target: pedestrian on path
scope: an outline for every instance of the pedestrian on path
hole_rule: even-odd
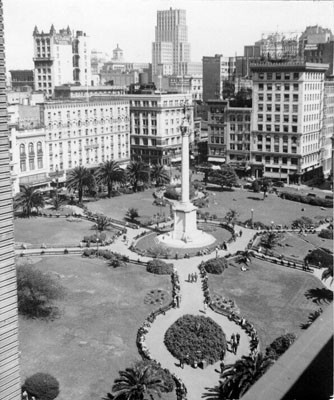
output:
[[[238,332],[236,335],[236,342],[238,346],[240,342],[240,335]]]
[[[223,373],[225,366],[224,361],[221,361],[220,364],[220,369],[221,373]]]
[[[204,303],[204,312],[206,315],[207,304],[205,300]]]
[[[231,337],[230,341],[232,345],[233,345],[233,344],[235,341],[235,335],[234,332],[231,336]]]
[[[196,283],[197,282],[198,276],[196,272],[194,275],[194,279]]]
[[[234,354],[236,355],[237,353],[238,345],[236,341],[232,344],[232,349]]]
[[[189,272],[188,277],[188,282],[191,282],[191,274]]]
[[[239,235],[241,238],[243,233],[243,232],[240,228]]]

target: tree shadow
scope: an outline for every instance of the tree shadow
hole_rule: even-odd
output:
[[[330,290],[326,288],[313,288],[311,289],[310,289],[305,292],[305,296],[307,299],[311,299],[314,303],[319,305],[325,303],[327,304],[332,302],[333,300],[333,292]]]
[[[248,196],[247,199],[256,200],[262,200],[264,199],[256,197]]]
[[[202,394],[202,396],[201,397],[206,399],[209,400],[220,400],[221,398],[220,394],[220,390],[219,386],[216,386],[212,388],[205,388],[207,392]]]

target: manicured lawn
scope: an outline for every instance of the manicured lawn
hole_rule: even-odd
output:
[[[14,232],[15,242],[35,244],[38,245],[44,243],[47,245],[64,245],[64,247],[77,246],[83,240],[84,236],[93,235],[96,231],[91,229],[94,224],[91,222],[84,220],[70,222],[64,218],[30,217],[32,218],[18,218],[14,220]],[[112,235],[113,230],[108,228],[107,235]]]
[[[281,199],[277,195],[269,194],[267,198],[263,200],[263,193],[256,193],[246,190],[236,189],[233,191],[209,191],[210,202],[208,207],[199,209],[203,212],[208,211],[211,215],[215,214],[219,217],[224,217],[229,209],[235,209],[239,212],[238,220],[245,221],[251,218],[251,209],[253,209],[254,221],[258,221],[270,225],[273,220],[275,224],[290,225],[292,221],[303,216],[322,219],[332,217],[332,209],[327,209],[323,210],[319,207]]]
[[[216,242],[209,247],[216,246],[217,244],[221,244],[231,238],[231,233],[225,229],[217,226],[212,226],[208,224],[201,224],[199,228],[200,229],[213,236],[216,238]],[[153,233],[151,234],[139,239],[136,244],[136,247],[142,250],[148,250],[153,248],[157,245],[154,242],[154,238],[159,234]],[[192,255],[197,254],[198,248],[194,248],[176,249],[169,247],[170,252],[169,255],[170,258],[175,258],[176,252],[179,257],[183,257],[187,253]],[[163,245],[159,245],[163,247]]]
[[[235,301],[237,306],[240,310],[240,314],[245,316],[256,328],[260,337],[261,349],[264,350],[274,339],[283,334],[291,332],[299,336],[304,332],[300,327],[300,323],[306,323],[309,313],[321,307],[325,308],[327,303],[317,304],[305,296],[308,289],[324,288],[321,282],[311,274],[264,262],[253,258],[248,271],[242,273],[240,266],[232,265],[221,275],[209,275],[209,286],[212,291]]]
[[[123,220],[129,208],[134,208],[138,210],[139,216],[138,220],[141,222],[146,222],[152,218],[156,214],[160,212],[168,218],[170,214],[169,206],[163,207],[159,207],[152,204],[154,200],[153,195],[154,189],[149,189],[145,191],[131,194],[124,194],[120,196],[109,199],[108,198],[99,200],[95,202],[91,202],[85,203],[89,210],[99,213],[102,213],[112,218],[119,220]]]
[[[303,260],[309,251],[315,250],[316,248],[321,247],[331,250],[333,249],[333,240],[320,238],[317,234],[300,234],[288,232],[283,235],[282,240],[278,246],[274,248],[274,253],[276,253],[301,260]]]
[[[151,274],[145,271],[144,267],[129,265],[124,268],[112,269],[103,261],[95,259],[86,259],[72,256],[43,258],[36,263],[37,268],[50,272],[59,278],[66,291],[65,298],[58,303],[62,312],[60,318],[52,322],[46,322],[21,318],[19,323],[21,362],[21,377],[23,382],[26,377],[38,372],[49,372],[59,380],[61,391],[58,400],[76,399],[85,400],[99,399],[109,391],[115,378],[118,377],[118,371],[130,366],[132,362],[140,358],[136,346],[136,331],[149,313],[158,306],[150,304],[145,297],[155,289],[160,289],[166,294],[164,297],[166,304],[169,300],[171,287],[169,276],[160,276]],[[167,399],[174,399],[173,395],[163,396]]]

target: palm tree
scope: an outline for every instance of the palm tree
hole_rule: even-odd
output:
[[[163,166],[159,164],[155,164],[151,172],[151,178],[156,181],[156,186],[162,186],[169,183],[170,182],[170,178],[167,171],[165,170],[164,166]]]
[[[71,170],[66,184],[67,188],[71,189],[78,190],[79,203],[81,203],[82,202],[83,192],[85,188],[91,188],[94,186],[95,182],[94,177],[89,169],[86,168],[82,166],[78,166]]]
[[[36,208],[37,212],[39,207],[43,208],[45,202],[42,193],[35,188],[28,186],[23,186],[21,192],[17,194],[14,200],[14,208],[16,209],[22,207],[24,214],[28,217],[30,217],[33,208]]]
[[[278,244],[282,239],[282,235],[280,233],[271,231],[266,233],[261,237],[261,239],[260,244],[268,250],[273,250]]]
[[[130,182],[133,186],[134,192],[136,192],[138,187],[138,183],[141,182],[147,182],[149,179],[149,166],[141,161],[133,161],[128,165],[127,170],[127,175]]]
[[[322,280],[326,280],[330,278],[331,278],[331,284],[332,284],[334,279],[333,276],[333,265],[329,265],[323,272],[321,278]]]
[[[226,367],[221,375],[222,380],[220,383],[221,394],[223,399],[237,399],[241,398],[254,383],[267,371],[274,361],[260,353],[259,353],[254,356],[244,356],[233,365]]]
[[[160,391],[165,389],[164,383],[158,371],[154,370],[151,365],[142,365],[138,363],[133,368],[127,368],[123,371],[119,371],[120,378],[115,379],[112,389],[115,400],[144,400],[146,395],[151,396],[156,393],[160,396]]]
[[[108,196],[110,199],[114,183],[121,183],[125,181],[125,172],[120,166],[118,162],[112,160],[108,160],[99,166],[96,172],[96,180],[98,184],[102,183],[107,185],[108,192]]]

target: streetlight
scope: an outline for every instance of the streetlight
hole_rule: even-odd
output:
[[[251,226],[253,229],[253,222],[254,210],[252,207],[251,212]]]
[[[97,246],[97,256],[98,258],[99,246],[99,238],[96,238]]]
[[[271,227],[273,231],[274,228],[274,221],[271,221]]]

